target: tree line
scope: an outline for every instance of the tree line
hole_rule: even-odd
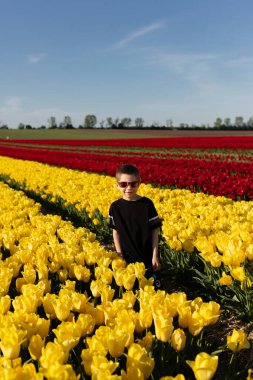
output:
[[[175,126],[172,119],[167,119],[165,125],[155,121],[150,125],[147,125],[142,117],[138,117],[133,120],[129,117],[117,118],[108,117],[104,120],[98,122],[97,117],[93,114],[89,114],[84,117],[83,124],[78,126],[73,125],[71,116],[65,116],[62,122],[58,123],[56,117],[52,116],[48,119],[47,124],[36,128],[29,124],[19,123],[18,128],[19,130],[26,129],[94,129],[92,128],[103,129],[105,128],[110,129],[146,129],[195,129],[208,130],[206,129],[227,130],[239,129],[242,130],[253,130],[253,116],[249,118],[246,122],[242,116],[236,116],[233,122],[229,117],[223,119],[219,117],[217,117],[212,125],[208,124],[203,124],[197,125],[195,124],[181,123]],[[8,124],[2,124],[0,120],[0,129],[9,129]]]

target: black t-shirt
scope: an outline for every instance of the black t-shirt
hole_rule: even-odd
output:
[[[147,268],[152,268],[152,230],[161,226],[162,224],[152,201],[146,197],[142,197],[134,201],[129,201],[122,198],[112,203],[109,212],[109,220],[108,224],[111,228],[116,229],[119,235],[123,256],[128,263],[135,262],[143,262]]]

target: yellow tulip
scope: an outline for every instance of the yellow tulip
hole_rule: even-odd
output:
[[[194,300],[190,301],[188,301],[190,305],[192,312],[200,310],[201,307],[203,303],[203,301],[201,297],[196,297]]]
[[[123,293],[123,294],[122,298],[125,302],[126,300],[127,308],[131,309],[133,308],[136,301],[136,297],[134,293],[132,292],[134,291],[127,291]]]
[[[24,266],[24,270],[22,272],[23,277],[27,282],[28,283],[34,283],[36,279],[36,272],[32,265],[30,264],[25,264]]]
[[[105,266],[97,266],[95,269],[95,275],[96,279],[101,279],[102,282],[108,285],[111,284],[113,276],[113,273],[111,269]]]
[[[178,328],[179,329],[174,330],[171,337],[171,346],[172,346],[174,350],[178,352],[183,350],[185,346],[186,341],[186,337],[184,332],[182,329]]]
[[[53,305],[57,297],[55,294],[53,294],[47,293],[44,298],[43,301],[43,306],[46,314],[52,318],[56,318],[55,310]]]
[[[91,274],[89,269],[88,268],[81,265],[74,265],[73,268],[74,274],[77,279],[77,280],[82,281],[86,283],[88,283],[90,279]]]
[[[85,307],[85,312],[91,314],[95,321],[95,324],[98,325],[103,325],[105,322],[105,317],[104,310],[101,308],[98,307],[100,306],[94,307],[95,306],[91,303],[87,303]]]
[[[48,342],[46,346],[42,348],[42,354],[39,360],[40,366],[43,368],[49,368],[55,364],[56,363],[63,364],[67,361],[68,357],[68,352],[66,352],[62,346],[58,343]]]
[[[16,296],[12,303],[13,306],[15,310],[20,310],[20,309],[26,312],[27,313],[35,313],[40,303],[40,301],[37,296],[36,294],[30,294],[29,296],[19,295],[21,296]]]
[[[189,321],[189,325],[188,328],[191,335],[196,336],[200,333],[206,324],[206,322],[205,318],[201,315],[199,311],[194,311],[191,316]]]
[[[88,349],[83,349],[81,353],[82,363],[83,366],[85,371],[88,376],[91,376],[91,365],[94,355],[94,354],[90,348],[86,348]]]
[[[123,370],[121,370],[121,376],[122,380],[144,380],[144,376],[142,372],[139,368],[135,367],[128,367],[126,372]]]
[[[53,331],[57,338],[57,342],[63,346],[65,350],[69,351],[77,345],[79,341],[81,336],[81,332],[75,322],[62,322],[61,324],[56,327],[58,328],[51,330]]]
[[[146,269],[144,263],[140,262],[136,262],[134,265],[134,269],[136,278],[140,279],[141,278],[145,275]]]
[[[93,352],[94,354],[98,354],[104,356],[106,356],[108,352],[107,342],[107,338],[108,330],[105,334],[104,332],[103,338],[97,336],[97,334],[96,334],[91,337],[86,337],[86,345],[88,346],[89,350]],[[102,326],[100,327],[104,327],[106,326]]]
[[[183,250],[188,253],[192,253],[194,250],[194,245],[192,240],[186,239],[188,240],[183,241],[182,246]]]
[[[123,286],[123,281],[125,273],[124,268],[120,267],[117,269],[115,269],[114,274],[114,278],[117,285],[118,286],[120,287]]]
[[[38,335],[33,335],[30,340],[28,348],[30,354],[33,360],[38,360],[40,357],[42,353],[42,349],[44,345],[44,341],[41,337],[41,336],[37,334]]]
[[[102,288],[103,288],[103,284],[101,280],[95,280],[91,281],[90,285],[90,289],[92,293],[93,297],[97,298],[101,296]]]
[[[233,329],[232,335],[227,336],[227,345],[230,350],[234,352],[238,352],[242,350],[242,349],[246,349],[250,348],[250,344],[248,340],[247,341],[247,336],[245,332],[241,329],[239,330]]]
[[[128,339],[126,343],[126,347],[129,347],[134,341],[134,332],[135,328],[134,319],[134,313],[136,313],[132,310],[127,310],[123,309],[123,310],[118,311],[115,321],[118,324],[116,325],[121,327],[119,328],[123,330],[127,333],[128,337]]]
[[[108,360],[105,356],[99,355],[101,356],[94,356],[91,363],[91,370],[92,378],[96,376],[96,373],[101,373],[108,371],[111,375],[116,370],[119,365],[119,363]]]
[[[74,371],[71,365],[67,364],[63,365],[56,362],[52,366],[42,370],[43,375],[45,376],[47,380],[60,380],[64,379],[69,380],[78,380],[79,378]]]
[[[154,368],[155,363],[153,358],[150,357],[145,349],[138,344],[134,343],[129,347],[128,351],[126,367],[128,372],[128,368],[133,367],[140,370],[143,373],[144,379],[147,379],[151,374]]]
[[[96,218],[95,217],[92,221],[95,226],[96,226],[100,224],[100,221]]]
[[[86,306],[88,299],[86,295],[81,293],[73,292],[71,295],[72,306],[71,310],[74,312],[83,313],[85,313],[86,307]]]
[[[138,339],[137,342],[140,346],[145,348],[148,351],[150,351],[152,347],[155,336],[156,335],[152,335],[152,334],[149,330],[146,335],[141,339]]]
[[[237,267],[233,269],[232,269],[230,273],[231,273],[231,274],[234,279],[239,281],[242,282],[246,280],[246,276],[244,270],[244,268],[242,267]]]
[[[200,353],[196,356],[195,361],[192,361],[186,360],[186,363],[190,366],[194,373],[196,380],[211,380],[213,377],[217,369],[218,363],[218,356],[211,356],[205,352],[201,352],[203,353]]]
[[[15,359],[12,360],[4,357],[5,356],[1,356],[0,359],[0,368],[12,368],[21,367],[22,365],[22,359],[19,357]]]
[[[7,332],[6,330],[4,333],[1,337],[0,347],[4,357],[8,358],[9,359],[15,359],[19,356],[20,350],[21,345],[25,339],[26,335],[26,331],[18,330],[14,327],[10,327]]]
[[[109,286],[105,286],[102,288],[101,295],[101,299],[102,303],[105,303],[109,301],[112,301],[113,297],[114,297],[115,289],[113,289]]]
[[[95,327],[95,319],[89,314],[79,314],[76,322],[76,326],[80,333],[80,336],[84,337],[88,334],[91,334],[93,331]]]
[[[182,292],[180,292],[176,293],[166,294],[166,296],[164,302],[169,313],[171,317],[176,317],[178,314],[178,306],[183,304],[185,303],[187,299],[186,294]]]
[[[222,274],[222,278],[221,276],[219,280],[220,285],[228,285],[228,286],[232,284],[233,281],[231,276],[226,274],[223,270]]]
[[[210,325],[212,325],[216,323],[220,315],[220,305],[217,303],[213,301],[211,301],[207,303],[202,303],[201,307],[200,305],[199,313],[205,320],[205,326]]]
[[[105,322],[106,325],[114,324],[114,321],[117,314],[118,310],[112,302],[108,301],[108,302],[98,306],[95,308],[104,312]]]
[[[107,336],[107,343],[108,349],[112,357],[116,358],[121,356],[123,353],[128,339],[128,335],[125,331],[118,328],[114,328],[113,330],[110,330]]]
[[[173,322],[173,318],[171,317],[167,317],[167,319],[164,315],[160,314],[161,315],[156,315],[154,316],[155,332],[157,339],[161,340],[163,342],[168,342],[174,329]]]
[[[4,296],[8,293],[10,284],[13,276],[13,270],[2,266],[0,272],[0,296]]]
[[[11,303],[11,299],[9,295],[5,295],[5,296],[0,297],[0,315],[4,315],[5,314],[9,311]]]
[[[141,307],[141,308],[138,315],[139,317],[139,322],[141,327],[146,328],[146,329],[151,327],[153,321],[152,310],[147,306],[145,307]]]
[[[36,330],[38,335],[39,334],[40,335],[42,339],[47,337],[49,333],[50,323],[50,319],[38,318],[36,325]]]
[[[135,273],[130,273],[126,271],[124,274],[123,279],[123,285],[126,290],[131,290],[133,288],[136,278],[136,277]]]
[[[216,268],[216,267],[220,267],[222,262],[222,256],[217,252],[215,252],[211,254],[210,253],[209,260],[212,266]]]
[[[126,261],[123,259],[118,257],[116,258],[112,261],[112,266],[113,274],[115,275],[116,271],[117,272],[121,267],[122,269],[126,267]]]
[[[70,314],[70,312],[72,305],[71,299],[68,297],[61,297],[63,298],[54,299],[53,302],[54,311],[56,315],[57,318],[61,321],[67,320]]]
[[[178,306],[178,310],[179,316],[178,320],[179,326],[183,328],[187,328],[189,325],[191,318],[191,313],[192,315],[191,308],[187,303],[186,305],[182,304]]]
[[[65,268],[61,268],[63,269],[59,269],[58,273],[59,279],[61,282],[65,282],[67,280],[68,276],[68,270]]]

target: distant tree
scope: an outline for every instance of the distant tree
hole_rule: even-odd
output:
[[[99,124],[101,129],[103,129],[105,124],[105,120],[101,120]]]
[[[5,129],[9,129],[8,125],[6,124],[0,124],[0,129],[3,129],[1,130]]]
[[[114,126],[118,127],[120,120],[118,117],[116,118],[115,118],[113,123],[114,125]]]
[[[166,119],[166,127],[169,128],[173,128],[173,120],[172,119],[168,119],[167,121]]]
[[[141,128],[144,126],[144,122],[143,118],[139,117],[138,116],[135,120],[135,122],[134,122],[136,127]]]
[[[64,120],[60,125],[59,127],[62,128],[66,129],[70,129],[74,128],[72,122],[72,120],[70,116],[66,116],[65,115]]]
[[[159,127],[159,122],[155,121],[154,121],[151,126],[151,127],[155,128]]]
[[[51,129],[56,129],[57,127],[56,117],[52,116],[48,119],[48,128]]]
[[[131,118],[127,117],[125,117],[121,119],[120,124],[122,124],[123,127],[129,127],[131,126],[131,122],[132,122]]]
[[[89,114],[85,116],[84,123],[84,128],[91,129],[89,128],[94,128],[97,123],[97,119],[95,115],[91,114]]]
[[[214,123],[213,127],[216,129],[221,129],[222,123],[222,119],[219,117],[217,117]]]
[[[27,124],[25,127],[25,129],[31,130],[32,129],[33,129],[31,125]]]
[[[41,125],[38,129],[46,129],[46,126],[45,125]]]
[[[235,126],[238,128],[242,128],[244,125],[244,120],[242,116],[236,116],[235,119]]]
[[[117,118],[115,118],[112,124],[111,128],[114,129],[120,127],[119,123],[120,125],[120,120],[117,116]]]
[[[19,123],[18,128],[20,130],[25,129],[25,124],[21,123]]]
[[[253,128],[253,116],[251,117],[250,117],[247,123],[247,125],[249,128]]]
[[[227,128],[231,127],[231,119],[227,117],[228,118],[225,118],[223,123],[224,123],[225,128]]]
[[[107,128],[111,128],[113,124],[113,120],[112,117],[107,117],[106,120],[106,124]]]

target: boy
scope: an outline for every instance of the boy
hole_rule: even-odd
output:
[[[143,262],[147,270],[146,275],[148,278],[155,272],[159,270],[161,266],[158,253],[158,229],[162,224],[153,203],[149,198],[139,196],[137,193],[141,180],[138,169],[131,165],[123,165],[116,171],[117,187],[122,194],[122,198],[117,200],[111,204],[109,212],[109,227],[113,228],[113,239],[116,251],[125,259],[127,263]]]

